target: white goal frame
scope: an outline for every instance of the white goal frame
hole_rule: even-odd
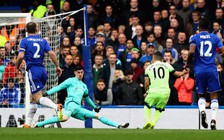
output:
[[[26,116],[27,119],[28,113],[30,102],[30,87],[28,78],[28,74],[26,71],[25,78],[25,102]],[[15,17],[22,18],[26,18],[26,23],[24,24],[26,24],[31,21],[31,14],[29,13],[0,13],[0,18],[3,17],[5,18],[9,17],[7,18],[13,17],[11,18]],[[17,24],[20,22],[16,23]],[[26,35],[27,37],[27,34]]]

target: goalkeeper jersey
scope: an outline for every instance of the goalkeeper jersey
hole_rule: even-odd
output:
[[[170,72],[174,72],[175,71],[173,67],[170,64],[158,61],[148,66],[145,71],[145,76],[149,78],[150,82],[149,90],[146,92],[151,93],[160,93],[162,94],[167,93],[165,94],[170,93],[169,82],[169,78]]]
[[[67,88],[67,93],[68,93],[66,101],[67,100],[71,100],[75,102],[79,105],[81,105],[82,98],[86,96],[88,96],[88,89],[86,85],[87,84],[85,84],[81,81],[75,77],[71,77],[73,78],[69,78],[63,82],[59,85],[47,91],[47,94],[50,95],[51,95],[63,89]]]

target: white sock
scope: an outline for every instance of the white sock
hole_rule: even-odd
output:
[[[205,109],[206,101],[204,97],[200,97],[198,101],[198,102],[199,111],[202,112],[200,111],[205,111]]]
[[[50,100],[50,99],[46,97],[42,97],[39,99],[39,103],[43,106],[51,108],[57,110],[57,105]]]
[[[211,102],[210,109],[211,107],[212,115],[212,119],[216,120],[217,113],[219,106],[218,100],[217,99],[213,99]]]
[[[26,119],[25,124],[30,125],[31,125],[31,123],[35,114],[37,110],[37,106],[38,108],[37,104],[35,104],[31,103],[29,107],[29,110],[28,115]]]

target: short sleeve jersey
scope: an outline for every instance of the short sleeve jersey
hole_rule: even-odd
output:
[[[25,52],[25,54],[24,58],[26,62],[27,68],[28,71],[32,66],[44,66],[43,63],[44,55],[45,51],[46,53],[50,51],[51,50],[50,46],[46,40],[41,38],[39,35],[30,35],[30,36],[23,38],[20,43],[20,48],[19,52]]]
[[[190,45],[196,45],[196,48],[194,56],[195,56],[195,73],[202,71],[212,71],[216,70],[216,65],[215,61],[216,55],[216,48],[220,48],[223,47],[223,44],[217,35],[208,33],[207,31],[203,31],[198,34],[191,36],[189,40]]]
[[[174,69],[170,64],[158,61],[148,66],[145,71],[145,76],[149,78],[151,84],[150,84],[148,93],[165,93],[170,92],[169,83],[169,77],[170,73],[176,72],[175,71]]]

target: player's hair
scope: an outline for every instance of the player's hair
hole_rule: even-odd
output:
[[[27,32],[30,33],[36,33],[36,23],[32,22],[28,22],[30,23],[27,23],[26,28]]]
[[[208,19],[206,18],[202,18],[201,20],[200,18],[199,24],[199,28],[200,30],[205,29],[206,31],[209,27],[210,23]]]
[[[74,70],[75,71],[80,70],[84,70],[82,65],[77,65]]]
[[[162,53],[158,51],[154,53],[154,59],[157,60],[162,61],[163,57]]]

